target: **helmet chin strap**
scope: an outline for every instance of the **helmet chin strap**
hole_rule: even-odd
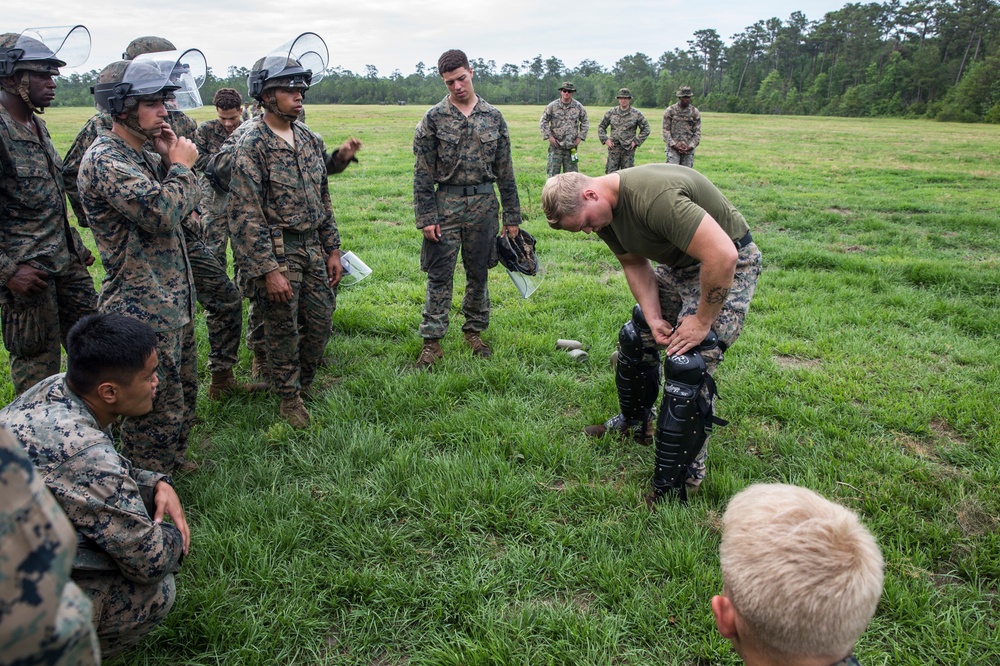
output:
[[[4,85],[0,86],[5,92],[20,97],[31,111],[36,114],[44,114],[44,109],[35,106],[31,100],[29,94],[29,72],[22,70],[18,72],[15,72],[14,76],[21,75],[16,85],[12,86]]]
[[[264,108],[285,121],[291,123],[298,119],[298,114],[291,114],[280,111],[278,107],[276,96],[272,95],[269,100],[265,95],[263,104]]]
[[[144,130],[141,126],[138,119],[138,113],[137,108],[133,108],[128,111],[128,115],[125,119],[115,118],[115,122],[121,126],[127,133],[144,142],[153,140],[157,137],[152,130]]]

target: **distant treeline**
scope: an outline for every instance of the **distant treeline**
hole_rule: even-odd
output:
[[[675,101],[674,93],[682,84],[693,87],[696,105],[703,111],[848,116],[904,116],[975,122],[1000,123],[1000,0],[895,0],[883,3],[850,3],[814,22],[798,11],[785,20],[774,18],[758,21],[724,42],[715,29],[696,30],[686,49],[673,49],[654,60],[642,52],[622,57],[610,69],[590,59],[568,68],[560,58],[538,55],[519,64],[474,60],[476,91],[493,104],[543,104],[556,97],[560,82],[569,78],[578,88],[577,99],[588,105],[613,105],[617,88],[630,87],[635,107],[663,107]],[[407,77],[397,70],[386,76],[369,64],[363,74],[335,67],[308,93],[308,102],[335,104],[434,104],[446,94],[434,64],[419,63]],[[61,79],[57,104],[72,106],[93,104],[88,91],[98,73],[94,71]],[[230,66],[225,79],[211,75],[201,91],[207,105],[216,89],[229,86],[245,93],[247,68]]]

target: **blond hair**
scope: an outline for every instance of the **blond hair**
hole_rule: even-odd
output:
[[[542,193],[542,203],[543,211],[550,226],[555,229],[561,229],[560,222],[563,217],[573,215],[582,206],[582,198],[581,194],[590,179],[582,173],[576,172],[567,172],[553,176],[546,181]]]
[[[855,513],[805,488],[781,484],[757,484],[742,491],[731,500],[723,518],[723,530],[720,554],[724,592],[761,647],[777,654],[839,658],[850,653],[873,616],[883,588],[883,558],[874,537],[859,521]]]

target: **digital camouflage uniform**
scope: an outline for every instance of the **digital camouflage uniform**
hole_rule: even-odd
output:
[[[93,604],[93,616],[103,656],[108,658],[135,644],[165,618],[173,603],[175,594],[174,575],[182,559],[183,537],[170,522],[153,522],[155,486],[165,475],[137,468],[116,452],[112,438],[100,428],[97,419],[85,402],[67,386],[64,374],[58,374],[39,383],[0,412],[0,418],[23,445],[39,473],[77,531],[78,550],[73,565],[73,580],[88,594]]]
[[[188,435],[193,424],[197,385],[197,358],[193,330],[195,291],[181,224],[197,207],[201,194],[195,173],[181,164],[162,165],[158,154],[136,150],[113,132],[102,132],[83,158],[79,176],[79,190],[106,271],[98,303],[101,311],[131,316],[150,325],[157,334],[160,384],[151,413],[123,420],[121,428],[124,455],[143,468],[169,473],[184,462]]]
[[[63,161],[62,171],[66,192],[78,223],[82,227],[88,226],[85,212],[79,197],[77,180],[81,161],[84,155],[101,130],[111,130],[113,125],[112,116],[99,110],[85,124],[76,136]]]
[[[709,350],[701,350],[709,375],[713,375],[724,358],[724,351],[730,348],[740,335],[761,270],[761,253],[754,241],[739,249],[732,287],[720,312],[710,329],[718,335],[719,346]],[[657,262],[654,270],[657,281],[662,318],[674,327],[681,318],[697,313],[701,292],[700,263],[683,253],[683,266],[673,267]],[[637,173],[639,169],[658,171],[665,191],[669,189],[684,191],[687,177],[682,168],[678,174],[677,167],[657,164],[641,166],[622,174],[620,184],[621,200],[628,185],[626,174]],[[689,487],[697,487],[706,476],[707,440],[688,469],[686,482]],[[613,231],[613,224],[596,232],[617,255],[624,250],[649,258],[640,248],[621,248]],[[644,350],[658,348],[651,331],[640,329]],[[725,214],[738,216],[741,225],[746,228],[745,220],[723,196]],[[699,201],[683,195],[678,205],[693,206],[704,211]],[[659,364],[654,355],[648,353],[643,360],[647,364]],[[707,387],[702,387],[703,396],[709,397]],[[717,210],[713,218],[721,219],[722,214]],[[695,177],[705,180],[700,174],[694,173]]]
[[[700,142],[701,136],[701,114],[695,106],[689,104],[687,108],[682,108],[679,102],[667,108],[663,115],[662,128],[662,138],[665,143],[666,159],[667,164],[679,164],[693,169],[693,164],[695,149]],[[687,144],[693,150],[683,155],[672,148],[679,142]]]
[[[0,663],[47,664],[62,666],[88,666],[100,663],[98,642],[92,622],[92,607],[89,599],[70,577],[76,550],[76,531],[48,489],[24,450],[4,428],[0,429],[0,526]]]
[[[542,114],[539,125],[542,138],[547,141],[554,136],[560,147],[554,147],[549,142],[547,169],[548,178],[562,172],[578,172],[578,163],[572,160],[571,150],[575,147],[576,140],[585,141],[589,130],[589,120],[585,109],[581,103],[574,99],[568,104],[563,104],[559,98],[548,104]]]
[[[632,107],[625,111],[617,106],[606,112],[599,125],[598,136],[602,145],[606,145],[609,135],[606,130],[610,126],[610,138],[615,146],[609,149],[606,167],[606,173],[611,173],[618,170],[632,167],[634,163],[635,152],[649,136],[651,131],[648,122],[640,111]],[[633,142],[636,144],[634,149],[630,147]],[[638,128],[639,134],[635,135]]]
[[[331,333],[330,320],[336,305],[336,293],[330,285],[326,262],[330,253],[341,246],[330,200],[323,139],[296,120],[291,124],[295,144],[294,148],[272,131],[263,120],[252,121],[236,143],[233,161],[228,208],[232,248],[242,288],[252,297],[256,315],[263,320],[272,385],[281,399],[292,399],[311,386]],[[293,295],[289,303],[271,302],[267,295],[263,276],[273,270],[280,270],[291,284]]]
[[[97,297],[93,281],[81,258],[87,254],[78,233],[68,222],[60,159],[53,146],[45,124],[36,114],[32,116],[38,130],[38,135],[16,122],[0,104],[0,317],[4,344],[9,353],[11,377],[16,393],[21,393],[39,381],[60,371],[61,347],[69,330],[78,319],[96,311]],[[48,272],[47,287],[37,294],[25,296],[15,293],[5,285],[16,272],[20,263]]]
[[[209,249],[219,260],[224,267],[227,265],[227,249],[229,238],[229,226],[225,214],[226,197],[217,197],[215,190],[203,175],[201,181],[202,193],[201,216],[205,242]],[[199,157],[194,169],[200,174],[204,174],[209,158],[219,151],[229,136],[219,119],[212,119],[199,124],[193,138],[199,152]]]
[[[499,209],[493,183],[499,189],[504,226],[520,226],[521,215],[512,162],[508,127],[500,111],[479,97],[468,118],[446,98],[428,110],[416,127],[413,148],[415,156],[414,177],[414,206],[417,229],[440,224],[441,237],[438,243],[423,239],[420,260],[421,269],[428,274],[428,284],[419,335],[425,339],[442,339],[448,328],[455,268],[460,249],[467,280],[462,309],[465,319],[462,331],[480,333],[488,327],[490,314],[487,271],[498,263],[495,239],[499,231]],[[448,190],[457,186],[470,186],[465,193]],[[479,186],[473,193],[471,186]]]
[[[198,124],[195,120],[181,111],[168,109],[168,116],[167,120],[170,125],[172,130],[178,138],[183,137],[193,141],[197,130]]]

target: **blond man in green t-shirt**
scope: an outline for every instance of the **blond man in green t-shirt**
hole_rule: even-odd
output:
[[[620,329],[616,376],[621,412],[604,423],[584,429],[591,437],[614,433],[642,441],[655,440],[656,464],[648,502],[651,506],[666,495],[686,502],[687,492],[697,488],[704,478],[707,441],[713,424],[725,422],[712,414],[716,389],[712,376],[724,353],[738,338],[761,270],[761,253],[753,241],[746,220],[708,179],[696,171],[675,165],[654,164],[632,168],[595,178],[572,172],[550,177],[542,192],[543,209],[552,228],[598,234],[619,260],[636,301],[631,320]],[[664,395],[654,429],[653,407],[659,390],[661,346],[667,354]]]

